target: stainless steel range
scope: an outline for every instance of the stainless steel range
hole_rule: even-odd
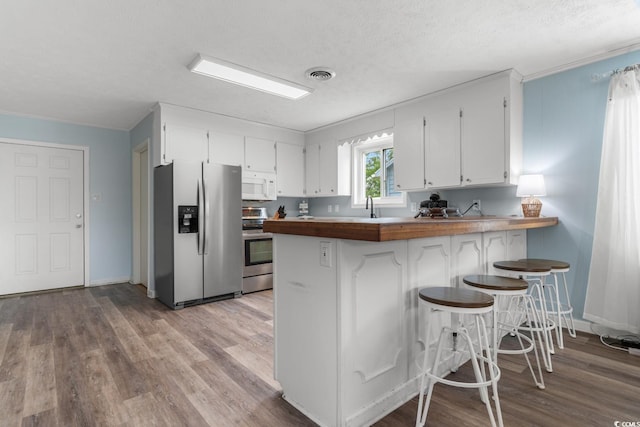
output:
[[[272,234],[263,232],[263,223],[267,216],[266,208],[260,207],[242,207],[242,214],[243,239],[244,253],[244,258],[242,294],[273,288],[273,283],[272,274],[273,270],[272,263],[273,259],[272,242]]]

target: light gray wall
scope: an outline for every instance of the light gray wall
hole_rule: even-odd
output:
[[[90,283],[109,283],[129,280],[131,273],[131,161],[129,132],[77,125],[27,117],[0,114],[0,137],[24,140],[83,146],[90,147],[90,167],[89,186],[90,194],[101,194],[101,201],[90,201]]]

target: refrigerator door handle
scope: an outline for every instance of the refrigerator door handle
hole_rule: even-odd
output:
[[[203,251],[207,256],[209,247],[209,230],[206,228],[209,223],[209,212],[210,212],[208,188],[203,173],[202,181],[203,185],[204,207],[204,224],[205,230],[204,234]]]
[[[203,183],[198,179],[198,211],[199,209],[198,218],[198,256],[203,254],[205,226],[205,222],[203,213],[204,199]]]

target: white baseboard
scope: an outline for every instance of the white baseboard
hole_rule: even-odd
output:
[[[594,334],[593,330],[591,329],[592,323],[588,321],[582,320],[574,320],[574,325],[576,330],[582,332],[593,334]]]
[[[86,286],[99,286],[124,283],[129,283],[130,281],[130,277],[122,277],[120,278],[101,279],[99,280],[93,280]]]

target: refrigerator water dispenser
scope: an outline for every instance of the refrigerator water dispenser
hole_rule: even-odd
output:
[[[198,206],[188,205],[189,206],[182,205],[178,205],[178,233],[198,233]]]

